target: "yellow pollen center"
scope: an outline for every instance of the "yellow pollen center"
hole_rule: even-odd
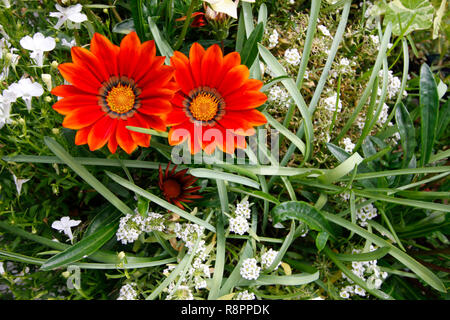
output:
[[[219,107],[219,101],[217,98],[206,93],[201,93],[196,96],[190,105],[189,109],[195,119],[199,121],[208,121],[214,119],[218,111]]]
[[[118,84],[118,85],[112,88],[109,92],[106,98],[106,101],[110,109],[115,112],[121,114],[126,113],[132,109],[134,105],[136,96],[135,95],[132,88],[128,85],[124,86],[122,84]]]

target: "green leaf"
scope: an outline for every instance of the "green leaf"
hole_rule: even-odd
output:
[[[447,100],[441,107],[439,111],[439,118],[437,126],[436,135],[436,140],[440,139],[444,133],[448,128],[450,120],[450,99],[447,99]]]
[[[245,41],[244,46],[241,52],[241,54],[242,64],[246,65],[249,69],[250,68],[257,57],[258,53],[258,50],[257,43],[261,42],[264,32],[264,27],[262,22],[260,22],[252,32],[249,37],[247,41]]]
[[[364,253],[354,254],[336,254],[337,259],[341,260],[342,261],[369,261],[376,260],[380,259],[390,252],[390,248],[388,247],[382,247],[373,251]]]
[[[303,222],[307,224],[310,229],[321,232],[326,231],[329,235],[333,236],[333,233],[329,224],[320,211],[313,206],[305,202],[301,201],[288,201],[274,207],[272,210],[271,214],[273,218],[273,223],[274,225],[282,221],[295,219]]]
[[[228,173],[209,169],[198,168],[196,169],[192,169],[189,171],[191,175],[196,176],[194,177],[213,179],[218,179],[236,183],[244,185],[258,189],[260,189],[259,183],[249,178],[240,176],[233,174]]]
[[[111,204],[107,204],[103,209],[101,209],[99,213],[95,215],[94,219],[91,222],[86,230],[83,235],[83,237],[86,237],[94,233],[100,229],[102,227],[110,223],[115,221],[120,218],[122,214],[118,211],[114,209],[114,208]]]
[[[321,183],[329,184],[341,178],[353,170],[363,161],[363,158],[356,152],[344,161],[341,163],[335,168],[328,171],[323,175],[319,177],[319,181],[323,182]]]
[[[390,22],[394,25],[392,30],[394,35],[400,36],[404,30],[404,36],[416,30],[422,30],[431,28],[433,21],[434,8],[428,0],[393,0],[387,5],[383,23],[385,25]],[[410,23],[409,27],[405,30],[408,25]]]
[[[90,185],[121,212],[125,214],[134,214],[133,210],[126,205],[106,187],[97,179],[85,168],[76,161],[70,154],[65,151],[63,147],[56,142],[53,138],[48,137],[44,137],[44,141],[45,143],[55,155],[59,158],[73,170],[83,179]]]
[[[420,165],[424,166],[429,162],[436,136],[436,130],[438,121],[438,110],[439,104],[437,88],[432,72],[427,64],[422,64],[420,72],[420,101],[421,123],[421,152]]]
[[[402,166],[403,168],[407,167],[411,160],[414,155],[416,144],[415,130],[413,122],[406,107],[401,102],[396,106],[395,115],[396,121],[399,132],[401,138],[401,142],[403,153],[403,157]]]
[[[168,65],[170,64],[170,58],[173,54],[173,50],[168,43],[162,36],[156,24],[152,18],[153,17],[148,17],[148,22],[150,30],[151,33],[161,55],[166,57],[165,63]]]
[[[241,278],[238,284],[240,286],[250,286],[254,285],[258,286],[263,285],[274,285],[295,286],[302,285],[310,283],[316,281],[319,277],[319,272],[312,274],[308,274],[306,273],[302,274],[298,274],[287,276],[263,275],[259,276],[257,280],[248,280]]]
[[[143,0],[131,0],[130,3],[131,13],[134,23],[134,24],[137,34],[141,41],[145,41],[144,17],[143,16]]]
[[[272,117],[265,111],[261,112],[263,113],[270,125],[276,129],[280,132],[299,149],[302,153],[303,154],[305,154],[306,149],[305,144],[302,140]]]
[[[280,202],[274,197],[268,193],[262,191],[256,190],[251,190],[240,187],[230,187],[228,188],[230,191],[242,193],[250,196],[264,200],[266,200],[275,204],[280,204]]]
[[[442,0],[439,9],[437,10],[436,15],[433,22],[433,33],[432,38],[433,40],[438,38],[439,30],[439,29],[441,25],[442,18],[443,18],[446,11],[446,7],[448,0]]]
[[[319,252],[324,248],[328,240],[329,236],[330,235],[326,232],[319,232],[316,237],[315,242],[317,248]]]
[[[63,266],[70,264],[79,260],[94,253],[102,246],[113,236],[114,236],[117,229],[117,223],[113,222],[101,228],[97,231],[89,236],[85,237],[79,242],[60,253],[54,256],[49,259],[42,265],[41,270],[47,271]]]
[[[128,20],[124,20],[118,23],[113,27],[112,32],[122,34],[127,34],[133,31],[135,31],[134,23],[133,19],[126,19]]]

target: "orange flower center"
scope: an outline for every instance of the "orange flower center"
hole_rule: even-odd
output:
[[[136,97],[132,88],[128,85],[123,85],[120,83],[111,89],[108,94],[106,98],[107,103],[111,111],[121,114],[126,113],[132,109],[133,109]]]
[[[208,121],[213,119],[216,115],[218,111],[219,105],[219,101],[216,97],[209,94],[205,92],[202,92],[194,98],[190,106],[190,110],[193,116],[196,120],[203,121]]]
[[[171,179],[167,180],[163,183],[163,190],[165,194],[168,198],[175,198],[179,196],[181,192],[181,187],[179,183],[175,180]]]
[[[216,125],[216,121],[220,119],[225,114],[225,102],[224,100],[216,89],[204,86],[206,87],[199,87],[192,90],[183,102],[185,113],[190,118],[191,122],[203,125],[208,125],[212,126]]]

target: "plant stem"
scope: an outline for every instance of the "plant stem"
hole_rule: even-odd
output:
[[[198,0],[192,0],[187,12],[185,21],[179,38],[174,46],[174,50],[178,50],[181,46],[184,40],[189,26],[191,21],[191,17],[195,7],[197,6]]]

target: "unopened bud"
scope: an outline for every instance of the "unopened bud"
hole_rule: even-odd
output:
[[[44,101],[48,103],[52,102],[52,98],[50,96],[46,96],[44,99]]]
[[[50,74],[43,73],[41,76],[41,77],[43,81],[47,87],[48,91],[51,91],[52,89],[52,78]]]
[[[65,279],[66,277],[66,279],[70,277],[71,273],[69,271],[65,271],[61,274]]]
[[[54,135],[59,135],[60,131],[60,129],[58,128],[54,128],[53,127],[52,132]]]
[[[119,260],[123,260],[125,257],[125,252],[122,251],[118,253],[118,256]]]
[[[105,14],[108,14],[108,8],[104,8],[103,11]]]
[[[59,64],[58,63],[58,62],[54,60],[54,61],[51,62],[51,67],[55,69],[57,68]]]

